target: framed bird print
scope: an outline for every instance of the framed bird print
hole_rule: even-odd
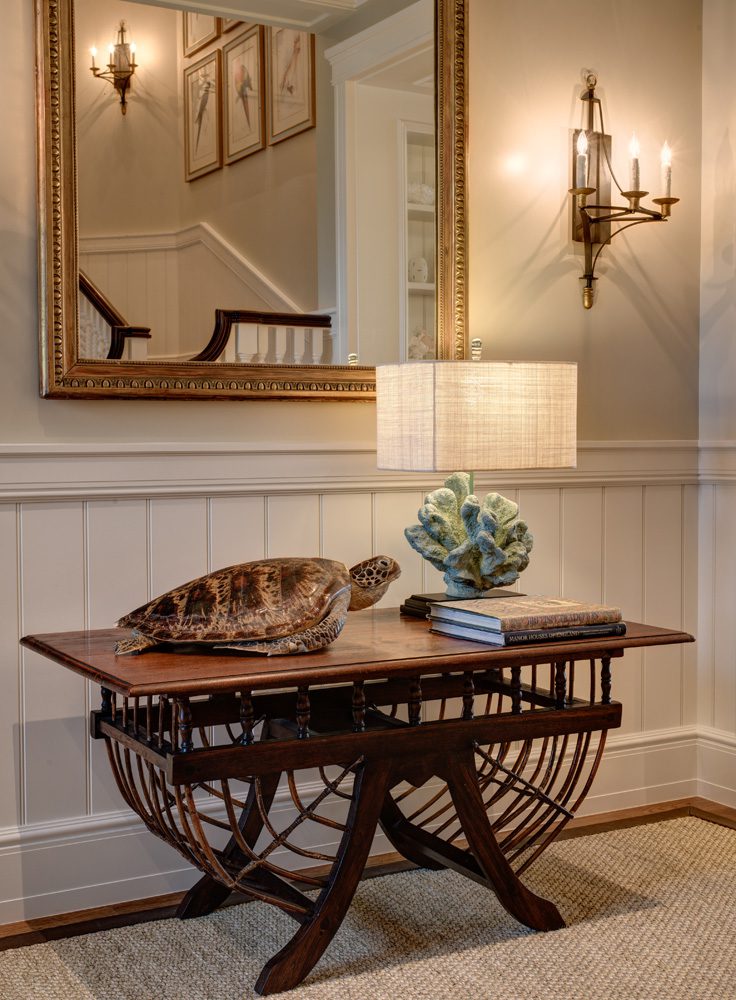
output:
[[[265,147],[265,106],[264,101],[263,26],[254,25],[223,47],[223,80],[224,162],[230,164]]]
[[[184,111],[185,181],[192,181],[222,166],[222,121],[220,99],[221,54],[219,48],[184,70]]]
[[[291,29],[269,27],[267,43],[268,143],[272,145],[315,126],[316,122],[315,77],[315,35]]]
[[[190,56],[201,49],[212,41],[219,37],[221,27],[220,18],[210,15],[195,13],[183,13],[183,48],[185,56]]]

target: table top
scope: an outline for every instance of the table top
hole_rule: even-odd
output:
[[[628,647],[691,642],[694,637],[682,631],[627,622],[627,635],[620,636],[509,647],[496,647],[468,640],[452,638],[430,632],[428,621],[400,616],[397,608],[351,612],[341,635],[329,646],[316,652],[278,656],[151,651],[136,655],[115,656],[114,642],[131,634],[129,630],[116,628],[91,631],[76,631],[25,636],[21,644],[101,685],[129,697],[159,694],[186,695],[348,682],[358,680],[541,663],[553,661],[621,656]]]

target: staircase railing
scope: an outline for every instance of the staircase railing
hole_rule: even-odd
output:
[[[290,364],[301,365],[333,363],[331,316],[320,314],[281,313],[247,310],[231,310],[217,309],[214,329],[209,342],[192,360],[213,362],[220,361],[253,364]]]
[[[79,270],[79,293],[91,309],[84,310],[84,304],[80,299],[80,331],[85,325],[84,320],[96,324],[94,340],[105,341],[108,327],[110,332],[109,348],[105,357],[108,361],[122,359],[127,343],[139,339],[151,339],[150,327],[129,325],[124,317],[85,273]]]

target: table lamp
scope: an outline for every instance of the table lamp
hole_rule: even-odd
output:
[[[576,363],[549,362],[418,361],[377,366],[377,468],[406,471],[452,472],[443,487],[428,495],[418,513],[419,523],[404,530],[411,546],[443,573],[448,597],[456,599],[482,596],[488,590],[513,583],[528,563],[533,540],[525,522],[518,517],[518,504],[493,492],[480,501],[473,493],[473,471],[576,467]]]

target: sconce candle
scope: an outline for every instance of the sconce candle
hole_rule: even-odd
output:
[[[581,130],[578,136],[576,145],[577,151],[576,163],[575,186],[578,188],[583,188],[587,186],[588,141],[585,131]]]
[[[667,142],[665,142],[662,148],[661,155],[662,186],[663,192],[663,196],[667,198],[671,197],[671,180],[672,170],[671,166],[672,158],[672,152]]]
[[[635,134],[633,134],[629,146],[629,151],[631,159],[630,164],[630,191],[640,191],[640,166],[639,162],[640,146]]]
[[[96,65],[95,61],[97,54],[97,48],[93,45],[90,50],[92,61],[91,69],[94,70],[96,69]]]

